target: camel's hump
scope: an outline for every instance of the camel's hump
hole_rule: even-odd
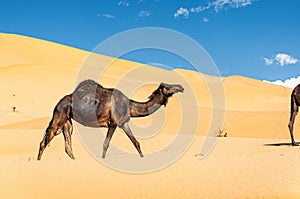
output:
[[[75,90],[79,88],[84,87],[89,85],[92,86],[90,85],[94,86],[98,86],[102,87],[100,84],[95,81],[91,79],[86,79],[88,80],[85,80],[80,83],[79,84]]]

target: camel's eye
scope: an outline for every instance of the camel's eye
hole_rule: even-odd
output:
[[[169,95],[173,94],[170,88],[166,86],[166,87],[163,88],[163,92],[165,95]]]

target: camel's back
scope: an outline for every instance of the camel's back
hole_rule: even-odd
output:
[[[75,93],[78,97],[87,95],[88,94],[94,93],[98,90],[104,88],[101,85],[96,82],[92,80],[86,80],[82,82],[76,87],[76,88],[73,93],[74,95]]]
[[[91,80],[89,79],[82,82],[77,86],[72,95],[78,99],[81,99],[86,97],[88,96],[91,98],[104,100],[105,99],[111,100],[112,95],[113,96],[119,98],[127,98],[122,92],[117,89],[107,88],[102,87],[102,86],[93,80]]]

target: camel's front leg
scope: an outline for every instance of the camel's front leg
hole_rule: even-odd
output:
[[[128,124],[129,123],[127,123],[123,124],[122,126],[120,126],[129,138],[139,153],[140,155],[140,157],[144,157],[144,156],[140,148],[140,144],[139,143],[136,139],[132,133],[130,128]]]
[[[117,125],[118,124],[112,123],[110,124],[109,125],[108,131],[106,137],[106,138],[103,144],[103,149],[102,158],[104,159],[106,155],[106,152],[109,146],[109,144],[114,133],[116,129]]]
[[[64,124],[63,129],[63,133],[65,141],[65,151],[69,156],[71,159],[75,159],[74,154],[73,156],[72,145],[71,137],[73,129],[73,128],[71,120],[69,120]]]

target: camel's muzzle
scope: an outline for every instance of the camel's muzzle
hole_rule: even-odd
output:
[[[171,91],[174,93],[183,92],[184,90],[184,88],[180,85],[173,85]]]

